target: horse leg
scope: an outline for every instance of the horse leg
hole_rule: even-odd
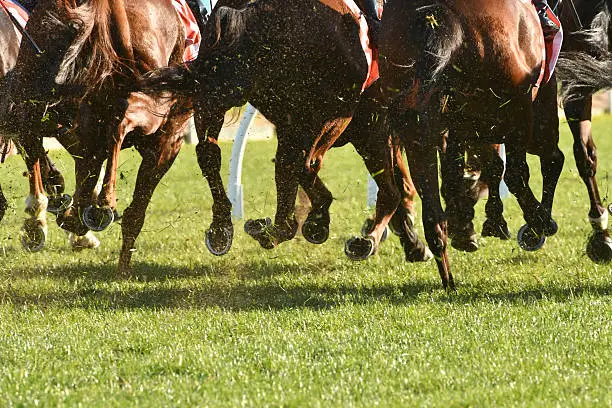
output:
[[[426,241],[435,258],[444,289],[456,287],[451,273],[447,250],[447,226],[441,202],[438,181],[438,162],[436,149],[432,147],[426,147],[416,143],[406,148],[410,170],[417,190],[422,199],[422,215]]]
[[[1,185],[0,187],[0,221],[2,220],[8,207],[8,202],[2,191]]]
[[[543,246],[546,239],[545,229],[549,227],[551,221],[549,213],[536,198],[529,184],[530,175],[526,157],[528,141],[533,133],[533,111],[530,95],[523,95],[522,99],[515,98],[518,104],[513,111],[509,112],[507,123],[513,124],[514,128],[510,130],[506,145],[507,151],[506,182],[511,193],[516,197],[523,214],[526,223],[518,232],[517,239],[521,248],[530,251],[538,250]]]
[[[446,203],[446,213],[448,225],[448,232],[451,239],[451,245],[456,249],[467,252],[473,252],[479,249],[473,224],[475,199],[470,195],[471,189],[465,187],[465,160],[466,144],[462,141],[463,137],[457,130],[451,129],[447,141],[446,150],[441,156],[442,188],[442,195]]]
[[[27,129],[24,133],[20,134],[19,144],[22,148],[24,159],[28,170],[29,190],[29,194],[26,200],[26,205],[25,212],[31,217],[24,221],[22,228],[21,241],[22,246],[29,252],[36,252],[41,250],[45,244],[47,233],[46,211],[48,203],[48,200],[45,194],[40,163],[44,153],[40,128],[36,127],[33,129]]]
[[[592,96],[586,96],[566,102],[564,107],[569,126],[574,138],[573,151],[578,171],[587,189],[590,202],[590,207],[588,215],[593,231],[587,243],[587,254],[592,261],[598,263],[609,263],[612,259],[612,240],[609,235],[608,224],[608,213],[602,204],[596,179],[597,161],[597,151],[592,137],[591,124],[591,118]]]
[[[145,218],[145,213],[155,189],[163,177],[171,167],[179,152],[182,142],[173,138],[168,138],[165,144],[162,140],[159,145],[143,147],[136,146],[142,157],[142,161],[138,171],[132,202],[124,211],[121,224],[122,230],[122,246],[119,259],[118,270],[119,274],[125,274],[129,269],[132,256],[135,251],[135,242],[143,227]],[[163,128],[159,134],[164,135]]]
[[[226,254],[231,248],[234,231],[231,216],[231,203],[227,195],[220,175],[221,163],[221,152],[217,140],[223,121],[223,112],[219,115],[219,119],[212,123],[200,113],[196,106],[196,113],[194,117],[199,141],[196,147],[197,160],[203,176],[207,180],[213,200],[212,211],[212,223],[207,231],[205,240],[208,250],[214,255],[220,256]]]
[[[552,210],[555,190],[563,167],[564,159],[564,155],[558,146],[559,140],[559,122],[557,104],[557,84],[556,80],[552,80],[541,88],[534,103],[534,133],[532,145],[530,151],[537,154],[540,158],[541,166],[541,171],[543,178],[543,188],[541,204],[548,213],[551,224],[545,227],[545,232],[547,236],[554,235],[558,229],[556,222],[552,218]]]
[[[484,154],[486,158],[484,167],[481,173],[481,180],[487,184],[488,188],[488,198],[485,207],[486,219],[483,224],[481,236],[486,237],[496,237],[503,240],[508,240],[511,236],[505,219],[503,215],[503,203],[500,195],[499,188],[503,177],[504,169],[504,162],[499,153],[499,145],[487,145]]]
[[[305,168],[300,179],[300,184],[310,201],[310,210],[305,220],[302,225],[302,236],[309,242],[315,244],[322,244],[328,239],[330,222],[329,209],[333,200],[333,196],[322,181],[314,171],[307,171]]]
[[[305,160],[302,150],[294,146],[282,136],[294,134],[290,129],[278,130],[278,145],[275,160],[275,180],[277,195],[277,206],[275,220],[273,224],[268,218],[264,219],[248,220],[244,226],[245,231],[256,240],[266,249],[272,249],[282,242],[292,239],[297,231],[297,222],[294,211],[299,181],[304,168]]]

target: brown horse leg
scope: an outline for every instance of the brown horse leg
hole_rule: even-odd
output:
[[[485,237],[496,237],[505,240],[509,239],[510,235],[506,221],[503,215],[503,203],[499,191],[504,171],[504,162],[499,153],[499,145],[487,145],[483,154],[486,161],[481,173],[481,180],[487,184],[488,188],[488,198],[485,207],[486,219],[483,224],[481,236]]]
[[[135,249],[135,242],[143,227],[145,218],[145,213],[155,189],[163,177],[171,167],[180,149],[181,143],[180,141],[171,145],[166,143],[159,146],[137,147],[142,157],[142,161],[139,168],[131,204],[125,209],[122,219],[122,245],[118,267],[118,272],[123,275],[129,270],[131,258]],[[160,162],[160,155],[164,152],[164,160]]]
[[[20,137],[19,142],[25,152],[24,157],[28,171],[29,187],[30,185],[29,195],[26,200],[26,207],[25,212],[31,217],[24,221],[22,229],[21,243],[24,248],[32,253],[41,250],[44,246],[47,233],[46,208],[47,210],[48,200],[45,194],[40,164],[40,161],[44,154],[40,128],[26,130]]]
[[[574,139],[573,151],[578,171],[587,188],[590,202],[589,219],[593,229],[587,245],[587,253],[593,262],[604,263],[612,261],[612,241],[609,236],[608,223],[608,214],[602,204],[596,179],[597,161],[597,151],[592,137],[591,126],[591,118],[592,96],[586,96],[566,102],[564,107],[569,126],[572,132]]]
[[[422,199],[422,215],[426,240],[430,249],[434,255],[442,282],[444,288],[455,288],[454,281],[451,273],[447,250],[447,225],[442,207],[438,182],[438,162],[436,148],[424,146],[415,143],[406,147],[406,151],[411,172],[417,190]]]
[[[216,117],[201,114],[197,109],[194,117],[199,141],[196,147],[197,160],[203,176],[207,180],[213,200],[212,211],[212,222],[206,233],[206,246],[211,253],[218,256],[226,254],[231,247],[233,236],[233,226],[231,216],[231,203],[226,193],[220,173],[221,165],[221,152],[217,140],[223,121],[223,111]]]
[[[411,262],[421,262],[428,261],[433,258],[433,254],[419,237],[415,227],[415,223],[417,215],[415,205],[417,193],[416,188],[409,173],[408,167],[403,158],[401,149],[397,149],[396,153],[394,173],[395,182],[397,186],[401,186],[400,190],[402,198],[400,204],[393,215],[389,224],[394,233],[399,236],[405,255],[406,261]]]

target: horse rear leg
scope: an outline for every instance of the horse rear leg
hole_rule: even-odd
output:
[[[208,250],[214,255],[220,256],[225,254],[230,250],[234,234],[231,213],[232,204],[227,195],[220,175],[221,165],[221,152],[217,140],[223,121],[223,111],[217,116],[205,116],[197,107],[194,118],[199,141],[196,147],[197,160],[203,176],[207,180],[213,200],[212,211],[212,223],[207,231],[205,240]]]
[[[305,168],[300,179],[300,185],[308,197],[311,209],[302,225],[302,234],[307,241],[314,244],[322,244],[328,239],[330,222],[329,209],[333,200],[333,196],[319,177],[315,171],[307,171]]]
[[[591,260],[597,263],[609,263],[612,259],[612,241],[609,236],[608,223],[608,213],[602,204],[596,179],[597,161],[597,151],[592,137],[591,124],[591,118],[592,96],[586,96],[565,103],[564,107],[569,126],[574,138],[573,150],[578,171],[587,189],[590,202],[590,207],[588,215],[593,231],[587,243],[587,253]]]
[[[500,194],[500,185],[503,177],[504,169],[504,162],[499,153],[500,145],[487,145],[483,154],[485,162],[481,175],[481,180],[487,184],[488,188],[488,198],[485,207],[486,219],[482,227],[482,237],[496,237],[503,240],[510,239],[510,233],[505,219],[503,215],[503,203]]]
[[[273,224],[268,218],[262,219],[248,220],[245,224],[244,229],[249,235],[259,242],[264,249],[272,249],[282,242],[292,239],[296,235],[298,223],[295,214],[295,204],[298,187],[305,165],[305,159],[302,149],[296,147],[291,140],[286,139],[287,135],[304,133],[295,129],[278,129],[278,145],[275,160],[275,180],[277,195],[277,206],[275,219]]]
[[[129,269],[132,256],[135,251],[135,242],[143,227],[147,208],[156,187],[172,165],[178,154],[182,143],[179,139],[168,138],[167,143],[151,146],[136,146],[142,157],[142,161],[138,171],[132,202],[124,211],[122,219],[122,246],[119,259],[118,270],[119,274],[125,274]],[[163,129],[159,131],[163,134]]]

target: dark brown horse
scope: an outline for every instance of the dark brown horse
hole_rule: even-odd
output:
[[[578,26],[569,6],[564,3],[561,5],[560,16],[567,34],[563,46],[563,52],[558,64],[558,73],[565,93],[564,108],[567,121],[574,138],[573,150],[578,171],[586,186],[590,202],[590,207],[588,215],[593,231],[588,241],[586,251],[590,259],[598,263],[609,263],[612,259],[612,242],[608,228],[608,213],[601,200],[596,179],[596,175],[598,156],[591,129],[592,94],[600,89],[612,88],[612,26],[611,22],[612,10],[612,2],[601,0],[596,1],[574,0],[582,28]]]
[[[134,131],[131,142],[143,156],[134,193],[136,198],[127,210],[128,216],[122,224],[124,239],[122,254],[129,252],[144,220],[144,215],[150,196],[178,153],[181,143],[181,130],[187,115],[167,115],[176,101],[171,98],[155,99],[143,94],[130,93],[127,86],[143,72],[182,61],[185,38],[184,29],[171,2],[162,0],[139,2],[135,0],[98,0],[77,4],[70,1],[49,0],[39,4],[29,20],[28,31],[45,52],[40,56],[25,48],[20,54],[11,84],[12,124],[25,151],[31,185],[31,210],[34,215],[30,228],[35,231],[41,224],[40,215],[45,209],[39,162],[43,152],[41,138],[49,128],[55,128],[66,118],[74,118],[73,130],[80,154],[75,157],[77,188],[74,205],[58,220],[66,228],[78,233],[87,231],[80,218],[80,212],[95,201],[94,187],[104,159],[108,159],[103,191],[97,204],[111,212],[115,205],[115,182],[118,153],[127,134]]]
[[[295,235],[297,226],[294,209],[298,184],[303,186],[314,206],[301,231],[311,242],[322,242],[327,235],[329,221],[327,211],[333,198],[317,175],[326,150],[335,144],[354,114],[368,70],[367,59],[361,44],[363,23],[359,10],[348,6],[353,2],[304,0],[289,2],[274,0],[259,0],[248,4],[244,9],[218,8],[208,23],[216,29],[204,35],[212,46],[204,48],[196,62],[188,66],[165,69],[143,82],[142,87],[149,91],[170,90],[193,97],[196,125],[200,141],[196,149],[202,173],[209,183],[214,200],[212,224],[207,234],[213,253],[223,254],[230,248],[233,231],[230,214],[230,206],[219,174],[221,158],[217,140],[224,114],[230,107],[243,105],[247,100],[276,125],[278,140],[276,159],[277,210],[274,222],[264,219],[246,221],[245,228],[264,248],[272,248]],[[389,152],[375,169],[380,188],[374,227],[368,234],[367,242],[356,242],[357,252],[369,255],[378,244],[386,226],[400,200],[393,178],[393,157]]]
[[[487,144],[505,142],[507,149],[506,183],[518,200],[530,232],[527,239],[538,241],[544,236],[554,232],[554,224],[550,215],[553,191],[549,191],[550,204],[538,202],[529,186],[529,171],[526,161],[526,152],[533,149],[536,153],[538,144],[533,137],[533,114],[532,97],[538,92],[534,86],[539,78],[542,61],[543,37],[539,21],[531,3],[509,0],[498,2],[478,0],[446,1],[442,2],[390,0],[385,5],[380,51],[387,61],[380,71],[391,105],[392,127],[401,134],[407,152],[411,173],[423,202],[423,220],[428,244],[435,256],[444,287],[453,285],[447,253],[447,230],[439,195],[437,151],[441,146],[443,129],[451,129],[450,135],[467,135],[466,142]],[[543,164],[550,167],[550,184],[555,185],[563,161],[558,157]]]

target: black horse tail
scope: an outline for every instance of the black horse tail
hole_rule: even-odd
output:
[[[197,92],[198,84],[196,74],[192,68],[194,61],[183,64],[160,68],[150,72],[138,81],[136,90],[152,94],[160,94],[169,91],[176,95],[188,97],[192,96]]]
[[[558,61],[556,69],[557,76],[562,82],[562,95],[564,100],[569,100],[577,98],[586,94],[591,94],[600,90],[612,88],[612,56],[610,55],[603,59],[597,58],[582,52],[568,52],[562,54]]]
[[[608,6],[603,8],[593,19],[589,24],[589,28],[568,34],[570,38],[579,45],[581,51],[563,52],[558,61],[556,69],[557,76],[563,83],[563,91],[562,95],[564,100],[572,99],[604,89],[612,88],[612,55],[609,51],[609,37],[612,8],[612,0],[608,0]]]
[[[422,6],[416,8],[416,16],[411,22],[412,27],[411,31],[416,37],[416,42],[423,52],[416,65],[417,77],[429,80],[436,81],[442,72],[451,65],[455,53],[461,48],[465,37],[463,28],[460,20],[456,13],[445,4],[441,3],[435,3]]]

